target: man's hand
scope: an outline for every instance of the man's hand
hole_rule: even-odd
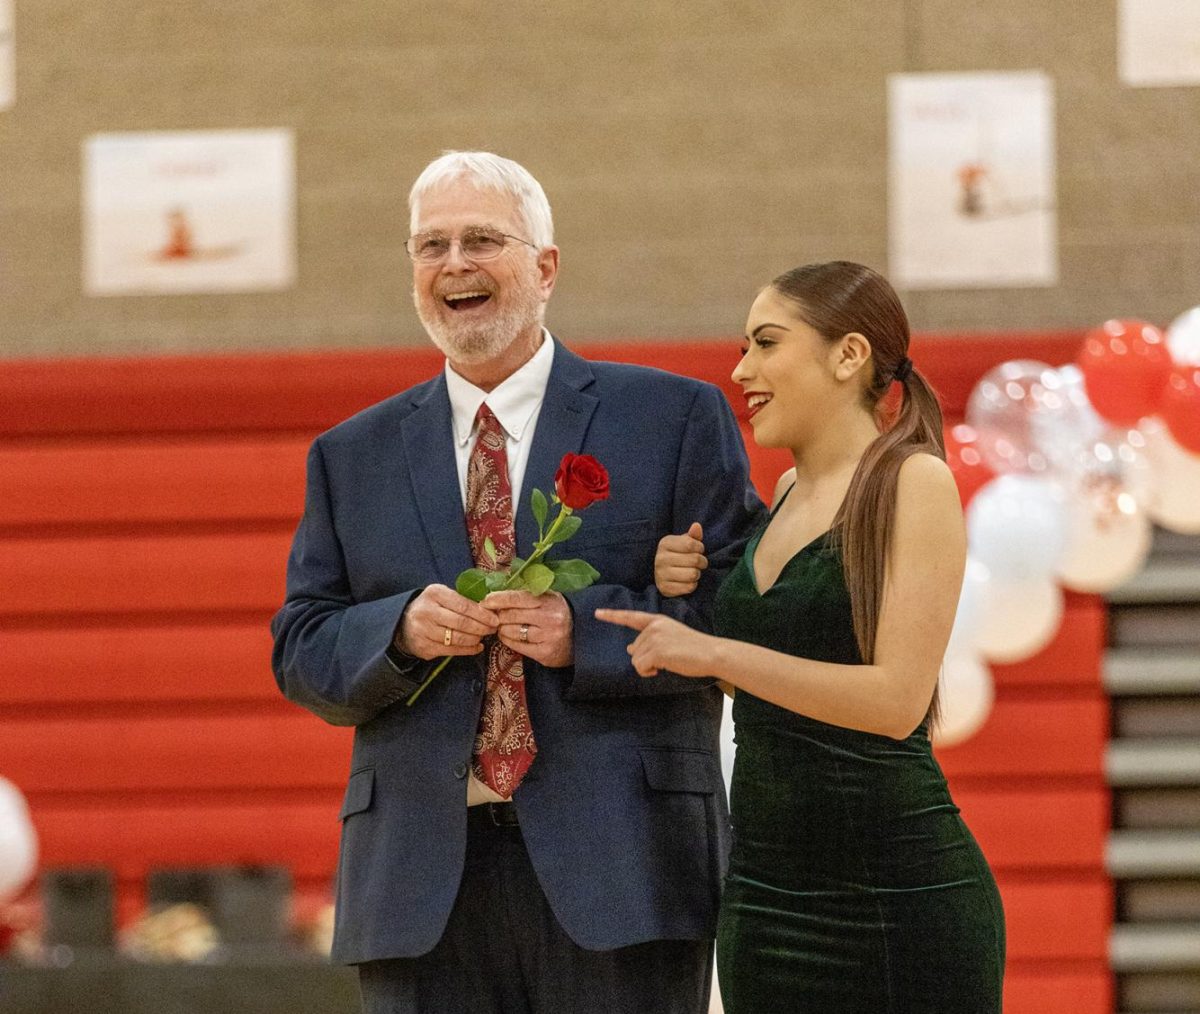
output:
[[[654,563],[655,584],[659,592],[665,597],[676,597],[689,594],[696,589],[702,572],[708,565],[704,550],[702,525],[693,521],[686,534],[664,536],[659,542]]]
[[[435,584],[426,587],[407,607],[395,646],[406,654],[426,660],[449,655],[474,655],[482,651],[481,639],[496,632],[500,620],[495,612],[462,596],[447,586]]]
[[[496,614],[499,620],[498,637],[511,650],[551,668],[565,667],[573,662],[573,620],[570,608],[562,594],[551,592],[538,596],[522,590],[507,590],[490,593],[480,605]]]

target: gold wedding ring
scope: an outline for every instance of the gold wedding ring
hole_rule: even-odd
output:
[[[443,642],[444,646],[450,646],[452,642],[452,631],[448,626],[444,630],[444,635]]]
[[[528,642],[529,626],[526,624],[522,624],[519,629],[520,637],[521,642]]]

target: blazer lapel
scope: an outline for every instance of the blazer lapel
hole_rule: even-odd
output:
[[[434,380],[428,397],[401,422],[410,489],[415,501],[426,539],[434,557],[440,581],[452,588],[459,573],[473,565],[462,504],[456,464],[451,411],[444,375],[440,375]]]
[[[594,374],[586,360],[569,351],[555,338],[554,359],[537,425],[516,508],[517,553],[522,556],[528,553],[537,537],[536,522],[529,507],[529,497],[533,488],[539,488],[550,498],[553,494],[553,480],[563,455],[580,452],[589,425],[599,399],[585,390],[594,382]]]

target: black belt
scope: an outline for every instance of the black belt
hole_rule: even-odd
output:
[[[477,829],[499,827],[510,827],[515,828],[519,826],[517,810],[514,804],[509,801],[499,803],[483,803],[468,807],[468,829]]]

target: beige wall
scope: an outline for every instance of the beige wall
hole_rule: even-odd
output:
[[[383,0],[195,3],[188,0],[16,0],[18,105],[0,115],[0,357],[415,344],[424,342],[408,294],[404,197],[419,168],[445,148],[485,147],[519,159],[543,181],[554,208],[564,267],[548,321],[570,341],[622,337],[706,336],[738,333],[755,286],[796,263],[842,256],[886,269],[886,74],[907,70],[1044,69],[1056,90],[1061,285],[1049,289],[922,292],[905,297],[920,330],[1045,328],[1089,325],[1116,314],[1165,321],[1200,300],[1200,88],[1128,89],[1116,80],[1116,0],[786,0],[765,4],[569,0],[414,3]],[[238,295],[88,298],[81,293],[80,144],[92,132],[225,128],[292,127],[297,139],[299,279],[288,292]]]

